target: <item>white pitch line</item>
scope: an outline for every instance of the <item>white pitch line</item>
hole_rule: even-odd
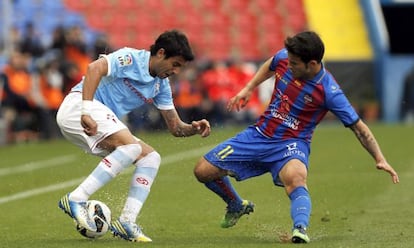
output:
[[[84,178],[77,178],[79,179],[75,179],[61,183],[47,186],[26,191],[18,193],[5,197],[0,198],[0,205],[4,203],[5,203],[21,199],[24,199],[33,196],[62,189],[68,187],[73,186],[80,183],[83,179]]]
[[[74,179],[60,183],[34,189],[17,193],[9,196],[0,197],[0,205],[6,203],[17,200],[24,199],[29,197],[63,189],[68,187],[72,187],[79,184],[85,177]],[[166,157],[162,158],[161,166],[173,163],[190,158],[195,157],[201,156],[205,152],[211,148],[211,146],[207,146],[196,149],[194,149],[183,152],[165,156]],[[24,172],[28,169],[21,169],[28,165],[22,165],[20,171],[20,172]],[[49,166],[54,166],[51,161]],[[39,166],[40,168],[44,168],[46,166]],[[9,173],[9,174],[18,173],[18,172]],[[125,173],[128,171],[126,170],[123,172]],[[55,161],[57,163],[61,162]],[[40,163],[39,161],[35,163]],[[131,169],[134,167],[130,167]]]
[[[76,159],[77,155],[63,155],[65,156],[61,156],[46,160],[38,161],[31,162],[20,165],[10,167],[2,168],[0,170],[0,177],[3,176],[20,173],[23,172],[28,172],[44,168],[58,166],[64,164],[66,164],[72,162]]]

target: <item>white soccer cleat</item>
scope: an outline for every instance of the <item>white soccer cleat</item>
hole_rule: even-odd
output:
[[[136,242],[152,242],[152,239],[148,237],[143,233],[141,229],[137,224],[130,222],[121,222],[118,218],[118,220],[112,222],[111,225],[111,231],[115,237],[116,236],[117,236],[129,241]]]
[[[63,197],[60,200],[58,204],[59,208],[61,209],[72,218],[74,219],[79,226],[93,232],[96,232],[97,228],[96,224],[89,215],[87,209],[86,202],[78,202],[70,201],[69,198],[69,194],[68,194]]]

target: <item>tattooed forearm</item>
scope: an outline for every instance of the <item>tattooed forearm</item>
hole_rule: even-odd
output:
[[[176,127],[170,130],[172,134],[176,137],[186,137],[191,136],[195,134],[196,134],[196,130],[189,124],[182,122],[179,123],[179,124],[175,126]]]
[[[370,154],[374,159],[376,164],[376,168],[387,172],[391,175],[393,183],[398,183],[399,181],[398,175],[393,168],[389,165],[381,151],[380,147],[376,139],[373,134],[369,128],[362,120],[358,120],[357,122],[350,127],[355,134],[357,138],[363,146]]]
[[[179,117],[176,111],[177,110],[163,110],[161,112],[165,120],[167,125],[170,132],[170,133],[176,137],[187,137],[196,134],[196,130],[193,129],[192,125],[183,122]]]
[[[367,126],[361,121],[359,121],[359,122],[352,126],[351,127],[352,130],[355,134],[357,138],[363,146],[371,155],[373,157],[377,160],[379,160],[383,158],[379,145],[373,134]]]

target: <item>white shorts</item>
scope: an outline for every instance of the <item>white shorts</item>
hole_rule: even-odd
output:
[[[109,108],[100,102],[94,99],[91,113],[91,117],[96,121],[98,128],[97,134],[93,136],[89,136],[84,133],[84,129],[81,125],[81,118],[82,96],[82,92],[71,92],[64,99],[57,113],[56,120],[64,137],[87,152],[99,156],[105,156],[110,153],[96,146],[107,137],[123,129],[127,129],[127,126],[120,120],[116,116]]]

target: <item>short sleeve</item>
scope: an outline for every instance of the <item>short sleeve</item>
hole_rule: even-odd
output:
[[[328,109],[344,124],[344,126],[348,127],[357,122],[360,118],[344,93],[336,82],[330,82],[328,86],[325,90],[327,98],[326,104]]]
[[[288,58],[287,57],[287,50],[285,49],[281,49],[283,50],[280,50],[274,55],[271,63],[269,67],[269,70],[274,71],[276,70],[276,67],[280,60]]]

